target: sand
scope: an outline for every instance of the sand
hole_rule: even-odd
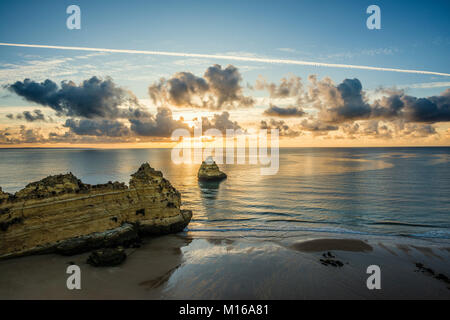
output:
[[[315,240],[306,241],[295,243],[292,247],[293,249],[304,252],[317,252],[333,250],[345,251],[356,252],[364,252],[373,250],[372,246],[361,240],[355,239],[313,239]]]
[[[128,250],[129,255],[124,264],[116,267],[95,268],[85,263],[88,254],[67,257],[52,255],[32,256],[0,261],[0,299],[450,299],[450,284],[445,282],[445,276],[450,276],[450,253],[446,245],[413,241],[394,241],[387,239],[339,239],[322,237],[314,237],[310,239],[281,242],[241,239],[222,239],[190,238],[189,235],[172,235],[146,240],[142,248]],[[66,285],[66,269],[70,262],[79,265],[82,271],[82,290],[67,290]],[[369,276],[366,272],[369,265],[378,265],[381,269],[381,290],[369,290],[365,283]],[[329,259],[342,262],[342,268],[320,262]]]

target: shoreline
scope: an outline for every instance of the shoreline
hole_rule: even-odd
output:
[[[224,237],[192,237],[188,232],[145,239],[141,249],[127,249],[128,258],[121,266],[96,268],[86,264],[87,253],[68,257],[51,254],[23,257],[0,261],[0,299],[225,299],[450,299],[450,284],[446,282],[450,274],[450,245],[421,241],[389,241],[388,239],[326,236],[317,234],[300,239],[285,241],[245,239],[235,239]],[[66,285],[66,269],[70,262],[79,265],[82,273],[82,290],[67,290]],[[381,290],[368,290],[366,286],[368,265],[379,265],[381,270]],[[335,261],[341,262],[342,266],[333,265]]]

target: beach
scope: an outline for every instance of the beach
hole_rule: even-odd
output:
[[[119,266],[96,268],[86,263],[89,252],[71,257],[52,254],[27,256],[0,261],[0,299],[450,299],[448,279],[450,275],[449,200],[449,148],[358,148],[354,149],[280,149],[280,172],[274,176],[261,176],[258,167],[246,165],[219,165],[220,169],[227,173],[228,179],[220,182],[198,182],[197,177],[198,165],[175,165],[170,162],[170,149],[122,150],[59,149],[55,150],[1,150],[5,160],[0,165],[0,185],[8,192],[15,193],[29,183],[51,174],[72,172],[85,183],[126,182],[142,163],[147,161],[167,178],[180,193],[182,207],[192,211],[192,219],[183,232],[159,237],[145,237],[140,248],[126,249],[127,260]],[[66,269],[71,263],[81,267],[81,290],[68,290]],[[371,274],[367,273],[368,266],[379,266],[381,274],[381,289],[369,290],[366,283]]]
[[[87,254],[66,257],[51,254],[24,257],[0,261],[0,299],[440,299],[450,299],[450,284],[437,275],[450,276],[450,247],[439,244],[414,241],[393,242],[389,239],[368,239],[324,237],[298,241],[285,241],[214,238],[193,238],[187,233],[146,239],[140,249],[127,249],[128,258],[121,266],[96,268],[86,264]],[[72,263],[81,267],[81,290],[68,290],[66,286],[66,268]],[[367,278],[371,275],[366,273],[369,265],[379,265],[381,272],[381,290],[369,290],[366,285]],[[328,252],[337,261],[343,262],[341,267],[320,262],[328,260]]]

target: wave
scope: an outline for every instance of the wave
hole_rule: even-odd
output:
[[[250,233],[257,232],[271,232],[284,233],[307,232],[327,233],[336,234],[362,235],[369,236],[398,237],[433,239],[450,239],[450,230],[444,230],[444,229],[429,231],[428,232],[411,234],[407,233],[391,233],[389,234],[359,231],[343,228],[327,227],[312,228],[302,227],[276,228],[257,226],[259,227],[213,228],[202,228],[188,227],[185,231],[192,232],[212,232],[210,233],[218,232],[222,233],[226,232],[233,233],[237,233],[250,232],[244,237],[271,237],[274,235],[266,234],[261,234],[255,235]]]
[[[373,225],[378,225],[397,226],[403,226],[416,227],[435,228],[441,228],[442,226],[431,225],[423,224],[418,224],[401,222],[391,221],[384,221],[380,222],[373,222],[368,224]]]
[[[409,236],[415,238],[422,238],[441,239],[450,239],[450,230],[432,230],[434,231],[423,232],[425,233],[414,234],[410,234]]]

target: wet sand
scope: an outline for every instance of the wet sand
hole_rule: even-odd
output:
[[[361,240],[353,239],[317,239],[313,240],[295,243],[292,248],[299,251],[308,252],[316,252],[334,250],[356,252],[364,252],[373,250],[372,246]]]
[[[398,243],[376,239],[350,239],[314,238],[304,241],[279,242],[242,239],[215,239],[191,238],[187,235],[170,235],[146,240],[141,248],[127,251],[129,255],[124,264],[116,267],[95,268],[85,263],[88,254],[66,257],[55,255],[32,256],[0,261],[0,299],[450,299],[450,285],[447,281],[450,274],[450,253],[447,246],[410,242]],[[67,290],[66,285],[66,268],[71,262],[81,267],[81,290]],[[381,290],[369,290],[365,284],[369,275],[366,271],[369,265],[378,265],[381,269]],[[322,262],[327,260],[343,262],[341,267]]]

